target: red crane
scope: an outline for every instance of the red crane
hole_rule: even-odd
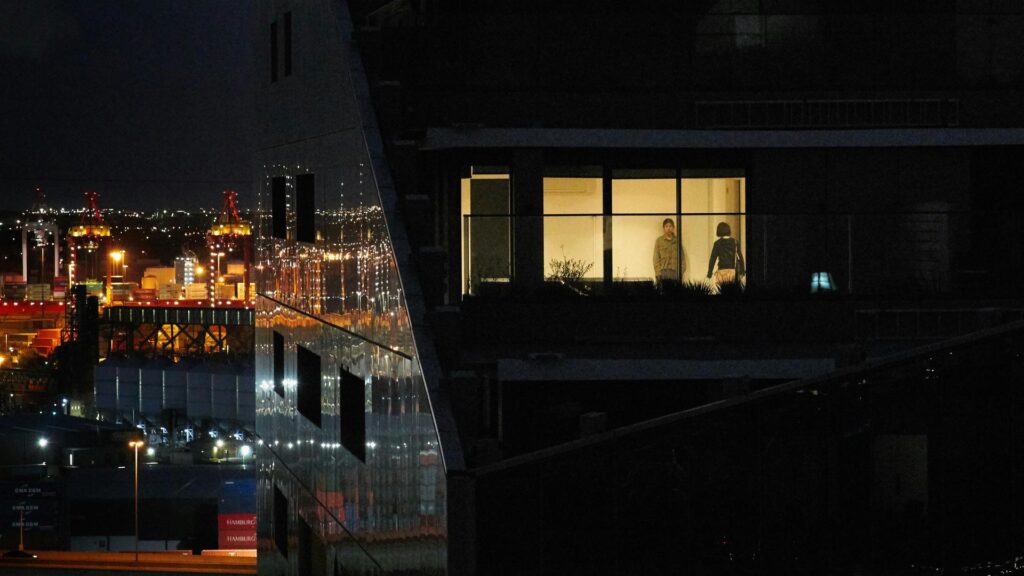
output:
[[[248,303],[251,297],[250,290],[251,242],[251,225],[243,220],[238,212],[237,201],[237,192],[230,190],[224,190],[222,209],[217,219],[208,231],[207,242],[209,254],[208,269],[208,291],[212,307],[217,300],[216,288],[220,281],[221,273],[220,266],[222,257],[241,254],[243,261],[244,302]]]
[[[109,226],[103,223],[103,219],[98,206],[98,193],[91,191],[84,192],[85,206],[79,225],[73,226],[68,230],[67,239],[69,252],[68,275],[69,286],[73,285],[80,280],[95,279],[101,267],[102,255],[102,249],[110,242],[111,230]]]

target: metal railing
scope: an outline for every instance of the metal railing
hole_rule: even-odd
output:
[[[1019,265],[1024,258],[1024,245],[1015,241],[1014,214],[970,212],[921,212],[779,214],[721,213],[570,214],[537,216],[473,215],[463,218],[461,284],[464,295],[496,294],[537,283],[570,285],[583,295],[652,290],[665,278],[698,291],[703,287],[713,293],[722,279],[716,272],[734,265],[713,257],[719,224],[726,223],[740,246],[743,263],[742,284],[749,289],[790,294],[825,293],[880,296],[948,296],[1011,295],[1024,284]],[[655,270],[654,251],[665,219],[674,222],[676,255],[668,255],[676,275],[664,278]]]

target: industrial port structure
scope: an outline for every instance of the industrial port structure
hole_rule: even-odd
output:
[[[185,362],[190,366],[216,356],[227,358],[233,372],[240,372],[242,395],[252,395],[251,368],[246,369],[253,342],[253,316],[250,285],[251,227],[238,211],[236,191],[224,191],[222,207],[212,222],[179,234],[201,237],[206,255],[186,250],[171,263],[143,257],[147,248],[119,233],[116,222],[104,217],[97,191],[84,192],[84,205],[73,222],[61,222],[61,214],[47,205],[44,191],[36,189],[33,207],[17,222],[21,238],[21,275],[9,270],[0,276],[0,345],[0,382],[7,410],[35,409],[41,406],[58,406],[68,413],[99,415],[106,419],[137,418],[144,407],[151,422],[157,422],[166,407],[148,400],[143,408],[136,397],[133,407],[112,379],[108,388],[102,368],[108,357],[123,362]],[[122,406],[131,412],[131,417],[121,413]],[[128,277],[129,262],[136,275]],[[95,401],[100,388],[103,402]],[[249,414],[245,408],[232,414]]]

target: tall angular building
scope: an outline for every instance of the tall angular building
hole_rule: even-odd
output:
[[[980,562],[1012,562],[1022,545],[1017,412],[1024,345],[1018,181],[1024,178],[1024,44],[1016,31],[1024,21],[1024,6],[996,0],[919,2],[703,1],[670,6],[641,0],[610,9],[578,1],[260,0],[257,31],[258,109],[256,282],[260,574],[805,573],[957,569]]]

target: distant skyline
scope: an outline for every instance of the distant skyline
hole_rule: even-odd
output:
[[[0,94],[0,132],[0,209],[21,210],[31,207],[35,186],[44,188],[52,206],[78,208],[84,190],[98,191],[103,208],[186,209],[219,206],[221,189],[238,190],[243,208],[251,207],[251,155],[254,119],[252,45],[253,8],[247,0],[188,0],[169,2],[35,0],[0,4],[0,67],[8,73]]]

